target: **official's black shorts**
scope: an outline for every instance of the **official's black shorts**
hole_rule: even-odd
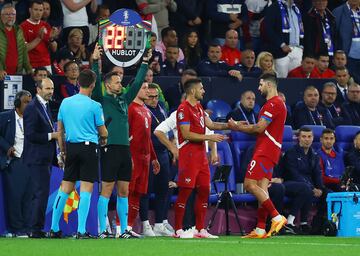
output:
[[[67,143],[66,148],[67,152],[66,153],[65,168],[63,180],[72,182],[80,180],[81,181],[94,182],[98,180],[98,162],[97,145],[93,143],[83,142],[81,143]]]
[[[131,155],[129,146],[121,145],[109,145],[101,148],[101,180],[105,182],[124,181],[131,181],[132,166]]]

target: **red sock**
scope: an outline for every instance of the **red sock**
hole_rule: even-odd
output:
[[[278,215],[279,215],[278,211],[275,208],[271,200],[270,199],[269,197],[268,199],[261,204],[261,207],[265,209],[270,215],[273,218]]]
[[[208,205],[208,201],[210,188],[207,186],[201,186],[197,188],[197,192],[196,196],[195,205],[196,225],[196,229],[200,231],[200,230],[204,228],[204,222],[207,210]]]
[[[192,189],[190,188],[179,188],[179,191],[177,200],[174,206],[175,214],[175,231],[182,229],[183,218],[185,210],[186,203],[192,191]]]
[[[139,210],[139,205],[141,194],[135,191],[131,192],[130,191],[128,198],[129,205],[128,214],[128,226],[134,227],[133,226],[133,225],[137,217]]]
[[[265,229],[266,225],[266,221],[267,219],[268,213],[264,208],[260,206],[257,211],[258,220],[257,221],[257,227],[261,229]]]

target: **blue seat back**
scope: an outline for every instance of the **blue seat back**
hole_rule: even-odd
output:
[[[287,125],[285,125],[283,135],[282,149],[280,150],[285,151],[290,148],[295,144],[294,141],[293,131],[291,126]]]
[[[227,115],[231,110],[231,106],[227,103],[224,101],[214,99],[216,100],[211,100],[207,102],[206,107],[206,108],[211,110],[212,111],[212,115],[211,113],[210,118],[214,121],[221,120],[225,120]]]
[[[343,149],[345,151],[349,150],[352,145],[353,145],[353,140],[355,135],[359,130],[360,132],[360,127],[358,126],[349,126],[343,125],[345,126],[340,126],[336,127],[335,131],[336,135],[336,143],[338,147]]]

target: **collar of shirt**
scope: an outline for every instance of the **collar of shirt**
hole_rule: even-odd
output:
[[[48,102],[49,101],[45,101],[40,95],[36,94],[36,96],[39,101],[42,105],[46,107],[46,105]]]
[[[322,145],[321,149],[325,154],[332,158],[335,158],[336,157],[336,153],[332,148],[330,152],[331,153],[327,153]]]
[[[22,117],[20,117],[18,113],[15,111],[14,110],[15,114],[15,119],[16,123],[18,120],[22,121]]]
[[[344,90],[346,89],[346,90],[348,89],[341,86],[337,83],[337,87],[338,87],[342,94],[344,94]]]

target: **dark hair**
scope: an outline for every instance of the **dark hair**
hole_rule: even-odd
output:
[[[344,54],[346,57],[346,54],[344,50],[337,50],[334,52],[334,56],[337,54]]]
[[[170,44],[172,45],[168,45],[166,48],[166,49],[169,48],[175,48],[179,49],[179,46],[174,44]]]
[[[156,37],[157,39],[157,34],[156,33],[151,31],[150,33],[150,37]]]
[[[307,54],[303,54],[302,59],[303,61],[305,58],[309,58],[316,59],[314,55],[309,53],[305,53]]]
[[[113,76],[119,76],[117,72],[113,71],[111,72],[107,72],[109,73],[105,74],[104,79],[104,83],[109,83],[111,80]]]
[[[43,0],[32,0],[29,5],[29,8],[32,8],[34,4],[43,5]]]
[[[263,74],[258,78],[263,80],[266,81],[271,82],[276,88],[278,84],[278,83],[277,79],[276,74],[269,73],[265,73]]]
[[[81,71],[78,78],[79,83],[80,87],[85,88],[87,88],[94,83],[95,83],[96,79],[96,75],[95,72],[89,69],[84,69],[86,70]]]
[[[21,106],[21,99],[24,95],[25,96],[31,97],[32,96],[30,92],[26,90],[22,90],[18,92],[17,92],[15,96],[14,103],[14,107],[16,108],[20,108]]]
[[[321,53],[317,55],[317,60],[319,60],[321,56],[322,57],[329,57],[328,53]]]
[[[189,79],[189,80],[185,82],[184,86],[184,90],[186,93],[187,95],[193,87],[195,85],[202,82],[203,81],[199,78],[195,78],[193,79]]]
[[[303,126],[299,129],[298,134],[299,136],[301,132],[312,132],[313,133],[312,129],[306,126]]]
[[[211,47],[221,47],[221,46],[218,42],[214,41],[210,43],[208,47],[208,49]]]
[[[197,72],[193,69],[187,69],[183,71],[182,76],[187,75],[193,76],[197,77]]]
[[[163,29],[162,28],[161,35],[162,40],[167,36],[170,31],[176,31],[174,28],[169,26],[170,27],[167,27]]]
[[[76,62],[73,60],[70,61],[65,64],[63,70],[64,68],[64,72],[65,72],[68,70],[69,66],[73,65],[71,64],[76,64],[77,66],[78,67],[79,67],[77,63],[78,62]]]
[[[321,136],[322,138],[324,134],[334,134],[334,136],[336,136],[335,133],[335,131],[329,128],[325,128],[322,132]]]
[[[38,67],[34,69],[34,75],[38,75],[36,74],[40,71],[46,71],[48,76],[49,76],[48,69],[47,71],[46,67],[40,66],[42,67]]]
[[[155,83],[149,83],[148,85],[148,89],[157,89],[158,91],[159,85]]]

